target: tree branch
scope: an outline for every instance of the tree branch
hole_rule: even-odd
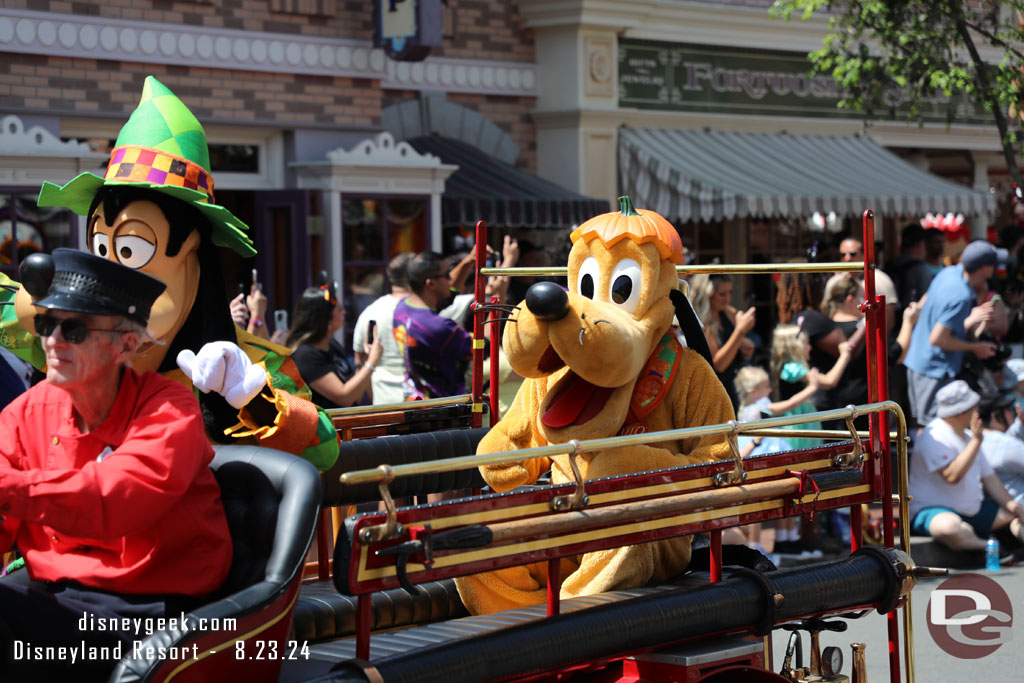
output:
[[[1001,141],[1008,172],[1018,187],[1024,187],[1024,179],[1017,164],[1014,152],[1009,140],[1008,122],[1004,113],[1001,108],[998,97],[989,84],[987,69],[988,65],[983,61],[971,36],[961,8],[957,7],[958,15],[955,20],[956,29],[968,50],[975,66],[975,71],[981,91],[992,106],[992,113],[1001,137]]]
[[[967,27],[990,40],[994,44],[1024,61],[1024,53],[1016,49],[1009,43],[983,28],[978,24],[972,23],[964,19],[964,23]]]

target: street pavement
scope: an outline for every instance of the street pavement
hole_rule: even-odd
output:
[[[973,660],[959,659],[941,650],[931,637],[926,620],[926,610],[931,593],[945,578],[920,580],[912,593],[912,600],[915,666],[915,680],[919,683],[976,683],[1024,681],[1024,566],[1014,566],[991,572],[980,570],[975,572],[995,579],[1008,594],[1013,610],[1013,629],[1010,641],[988,656]],[[865,642],[869,683],[890,681],[886,617],[875,612],[861,618],[847,620],[848,630],[842,633],[826,632],[821,633],[821,646],[835,645],[842,647],[844,658],[843,673],[851,675],[852,654],[849,645],[854,642]],[[789,633],[777,629],[773,635],[774,670],[779,671]],[[803,632],[804,666],[809,664],[809,637]],[[902,618],[900,614],[900,648],[903,649]],[[899,680],[908,681],[902,670]]]

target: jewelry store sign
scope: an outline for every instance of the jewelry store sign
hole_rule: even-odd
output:
[[[619,87],[619,107],[631,108],[756,115],[862,118],[861,110],[837,108],[839,93],[834,79],[828,75],[810,76],[811,66],[804,53],[774,52],[620,39],[618,59]],[[956,107],[957,121],[965,123],[992,123],[989,114],[975,108],[967,99]],[[947,99],[937,97],[921,106],[925,121],[946,122]],[[892,89],[886,96],[887,102],[898,114],[906,104],[902,90]]]

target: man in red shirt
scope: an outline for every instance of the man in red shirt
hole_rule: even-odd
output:
[[[129,363],[141,345],[153,342],[145,328],[152,304],[166,285],[142,272],[84,252],[58,248],[54,253],[55,275],[46,296],[34,303],[40,311],[34,320],[47,356],[47,378],[11,403],[0,416],[0,552],[16,544],[27,567],[0,579],[0,680],[106,680],[118,659],[131,651],[133,642],[180,619],[182,613],[204,602],[225,580],[232,558],[231,541],[217,483],[208,466],[213,457],[196,397],[180,384],[152,372],[137,374]]]

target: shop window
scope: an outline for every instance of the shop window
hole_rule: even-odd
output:
[[[251,144],[210,144],[209,148],[211,171],[215,176],[219,172],[259,173],[260,169],[259,146]]]
[[[40,252],[48,253],[59,247],[78,247],[77,238],[73,234],[74,216],[69,210],[56,207],[38,207],[35,202],[39,192],[21,192],[14,190],[0,191],[0,271],[17,280],[18,267],[21,261],[30,254]]]

